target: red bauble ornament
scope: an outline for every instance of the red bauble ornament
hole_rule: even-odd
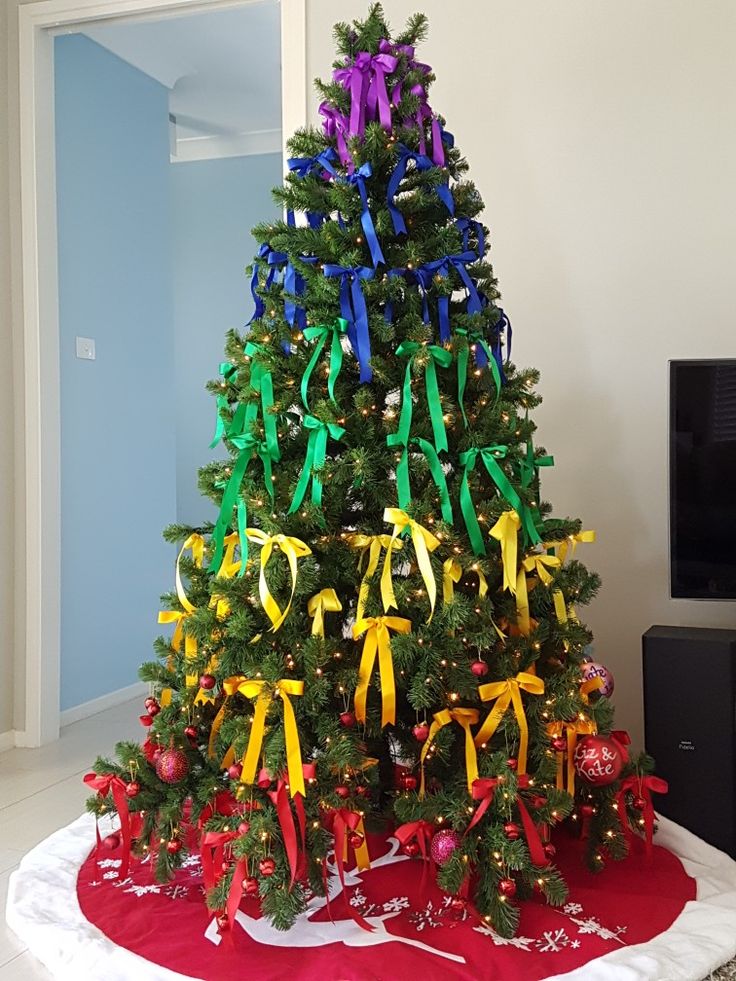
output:
[[[417,856],[420,852],[420,848],[419,844],[415,841],[409,841],[402,847],[402,851],[407,855],[412,858]]]
[[[346,711],[340,714],[339,718],[341,725],[347,728],[351,728],[355,725],[356,719],[354,713],[350,711]]]
[[[435,834],[432,839],[430,849],[431,856],[437,865],[444,865],[452,856],[454,852],[459,846],[461,842],[460,836],[453,829],[442,829]]]
[[[508,822],[503,827],[504,834],[510,841],[518,840],[521,834],[521,829],[519,825],[513,822]]]
[[[595,813],[595,809],[593,805],[589,804],[583,804],[580,808],[581,815],[584,817],[591,817]]]
[[[229,767],[227,771],[228,777],[232,780],[239,780],[242,774],[242,764],[238,763],[234,763]]]
[[[258,880],[253,877],[245,877],[243,885],[245,894],[248,896],[257,896],[259,892],[259,887]]]
[[[401,780],[401,784],[403,789],[410,791],[415,790],[417,786],[417,778],[410,774],[403,774]]]
[[[244,835],[248,833],[250,826],[249,822],[243,820],[238,826],[237,830],[239,835]]]
[[[145,698],[144,704],[147,710],[148,710],[151,705],[158,705],[157,699],[150,695]]]
[[[575,772],[593,786],[605,786],[614,782],[620,774],[624,765],[624,758],[620,746],[613,740],[607,737],[594,735],[588,735],[580,739],[576,747],[574,755]]]
[[[144,714],[139,717],[140,724],[146,727],[150,727],[153,723],[154,719],[151,714]]]
[[[499,895],[506,898],[512,898],[516,895],[517,887],[515,881],[509,878],[504,878],[499,881],[498,890]]]
[[[199,733],[197,727],[191,725],[184,728],[184,734],[190,741],[194,742],[198,740]]]
[[[450,901],[450,908],[455,912],[461,912],[465,910],[467,905],[467,900],[461,897],[457,896],[453,896]]]
[[[550,860],[554,858],[556,854],[556,849],[555,845],[550,842],[544,844],[543,848],[545,856]]]
[[[362,797],[370,797],[370,787],[367,785],[358,785],[355,790],[357,796]]]
[[[229,927],[229,917],[225,914],[221,914],[217,916],[217,923],[219,931],[227,930]]]
[[[343,785],[339,785],[335,788],[335,792],[341,799],[347,799],[350,795],[350,790],[347,786]]]
[[[140,793],[141,787],[140,783],[136,781],[131,781],[126,785],[125,790],[126,795],[130,798],[134,798]]]
[[[270,857],[267,857],[259,861],[259,870],[261,874],[266,877],[273,875],[276,869],[276,864],[274,859]]]
[[[157,764],[161,757],[163,753],[162,747],[158,746],[153,752],[151,756],[151,763]]]
[[[551,741],[551,745],[554,750],[558,752],[564,752],[567,746],[567,740],[562,736],[556,736]]]
[[[205,690],[213,690],[216,684],[216,679],[214,675],[208,674],[203,674],[199,679],[199,687]]]
[[[632,802],[633,808],[638,811],[643,811],[646,807],[646,801],[644,797],[639,796],[635,796]]]
[[[598,662],[591,661],[582,665],[582,675],[584,680],[590,680],[596,678],[600,678],[602,683],[601,687],[590,692],[588,696],[592,698],[601,697],[610,698],[614,690],[614,677],[606,666]]]
[[[422,743],[426,741],[429,735],[429,726],[425,723],[419,723],[413,727],[412,732],[416,740]]]
[[[518,766],[518,758],[509,758],[506,762],[507,767],[512,770],[516,770]]]
[[[121,843],[121,835],[115,832],[108,835],[102,839],[102,845],[105,849],[113,851],[119,847]]]
[[[547,803],[547,798],[540,795],[534,795],[530,800],[530,805],[535,808],[538,809],[545,806]]]
[[[154,716],[160,713],[161,707],[157,701],[154,699],[146,703],[146,709],[149,715]]]
[[[156,772],[158,777],[164,782],[170,784],[175,784],[181,781],[187,774],[189,770],[189,764],[186,756],[181,750],[172,748],[162,752],[156,764]]]
[[[361,833],[357,832],[351,832],[348,837],[348,842],[349,846],[355,850],[359,848],[363,845],[364,841],[364,837]]]
[[[182,850],[183,845],[181,841],[177,839],[172,839],[167,842],[166,847],[167,852],[171,854],[175,854]]]
[[[483,677],[487,674],[489,669],[487,663],[481,660],[477,660],[471,664],[471,670],[473,674],[477,677]]]

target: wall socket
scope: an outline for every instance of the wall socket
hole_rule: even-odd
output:
[[[76,356],[79,359],[94,360],[96,359],[95,343],[94,339],[77,336],[76,339]]]

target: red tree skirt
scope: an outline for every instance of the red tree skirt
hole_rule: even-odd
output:
[[[222,939],[203,902],[201,867],[193,856],[168,886],[153,882],[149,862],[136,865],[126,880],[118,878],[119,859],[113,851],[96,860],[89,852],[94,825],[85,817],[33,850],[12,879],[8,907],[9,924],[58,978],[155,979],[192,978],[223,981],[244,975],[262,981],[287,978],[308,981],[362,981],[403,978],[523,981],[560,978],[578,981],[627,981],[668,978],[697,981],[736,952],[736,863],[666,820],[651,860],[639,846],[625,862],[611,864],[594,877],[582,865],[579,842],[559,834],[557,861],[571,889],[566,906],[556,910],[537,899],[523,903],[518,936],[506,941],[467,913],[453,911],[428,874],[422,886],[422,863],[399,854],[394,839],[371,841],[372,870],[348,875],[346,893],[332,880],[331,922],[323,899],[313,898],[310,911],[287,933],[274,930],[259,916],[257,901],[244,898],[233,930]],[[347,913],[347,902],[376,928],[368,934]]]

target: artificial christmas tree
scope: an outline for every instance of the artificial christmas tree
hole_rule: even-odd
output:
[[[180,545],[175,584],[159,620],[174,627],[173,637],[156,641],[159,660],[140,669],[153,690],[140,721],[148,728],[144,745],[121,744],[116,762],[97,760],[90,807],[96,814],[118,811],[124,856],[154,852],[156,876],[166,880],[194,847],[201,852],[209,905],[226,931],[243,897],[255,897],[275,927],[286,930],[305,908],[307,892],[324,894],[330,859],[342,881],[349,856],[368,868],[367,828],[393,832],[407,853],[436,868],[438,882],[457,904],[509,936],[518,922],[518,903],[536,891],[558,906],[567,892],[555,865],[551,831],[564,820],[586,837],[590,866],[625,855],[631,825],[652,837],[650,760],[629,758],[623,735],[612,733],[611,678],[582,667],[591,636],[575,612],[594,597],[600,581],[575,558],[577,544],[594,539],[578,520],[555,518],[539,494],[539,470],[554,461],[533,443],[537,373],[511,364],[511,329],[488,261],[488,229],[478,220],[483,206],[460,152],[427,101],[433,71],[414,57],[427,20],[419,14],[393,39],[378,4],[363,22],[335,27],[339,58],[330,84],[318,82],[324,131],[305,129],[290,139],[289,177],[274,193],[287,219],[254,230],[262,244],[250,272],[256,312],[243,334],[231,333],[213,392],[217,402],[216,443],[223,439],[231,458],[203,468],[200,487],[221,508],[214,527],[170,527],[166,537]]]

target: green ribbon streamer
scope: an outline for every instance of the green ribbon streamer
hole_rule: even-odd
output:
[[[303,501],[311,478],[312,484],[311,501],[317,507],[321,507],[323,486],[319,474],[313,472],[322,468],[326,458],[326,451],[328,436],[339,441],[346,431],[336,424],[323,422],[310,415],[305,415],[303,421],[304,427],[310,430],[307,446],[305,461],[288,513],[293,514],[298,510]]]
[[[502,496],[520,516],[524,537],[527,543],[539,543],[541,539],[528,509],[523,504],[518,494],[499,465],[498,460],[506,458],[509,448],[504,445],[494,445],[483,448],[473,447],[460,455],[460,463],[465,467],[460,490],[460,504],[473,551],[477,555],[486,555],[486,545],[477,518],[470,491],[468,477],[473,472],[479,455],[486,469]]]
[[[216,426],[214,435],[209,448],[214,449],[225,434],[225,422],[222,412],[229,408],[229,401],[225,395],[219,395],[216,397],[217,409]],[[219,366],[219,372],[225,382],[233,382],[237,376],[237,368],[229,362],[222,362]]]
[[[407,448],[409,441],[412,413],[411,370],[414,358],[422,349],[426,349],[430,356],[425,369],[425,382],[426,398],[437,452],[448,451],[448,446],[441,405],[436,370],[436,365],[446,368],[453,362],[451,352],[437,345],[425,345],[411,341],[403,341],[396,350],[397,356],[408,358],[402,391],[402,405],[397,432],[387,437],[387,445],[391,447],[400,446]]]
[[[418,445],[425,456],[432,476],[439,493],[442,516],[444,521],[449,524],[455,523],[446,479],[439,456],[431,442],[420,437],[413,437],[410,442]],[[397,491],[399,506],[404,511],[411,505],[411,494],[409,470],[409,447],[404,447],[400,460],[396,468]]]
[[[310,378],[326,342],[328,335],[332,335],[328,381],[328,392],[333,403],[337,405],[334,392],[334,386],[342,366],[343,354],[341,335],[347,334],[348,322],[342,318],[337,318],[332,325],[322,325],[307,327],[303,330],[304,337],[309,341],[317,339],[317,343],[301,382],[301,394],[303,403],[308,412],[310,411],[308,403],[308,386]]]
[[[464,406],[464,398],[467,381],[470,347],[474,343],[480,346],[486,354],[496,390],[494,406],[500,396],[502,385],[499,369],[495,359],[486,341],[478,331],[468,331],[464,328],[455,328],[455,334],[466,337],[467,343],[461,346],[457,353],[457,369],[458,399],[465,428],[469,426]]]
[[[250,381],[251,386],[256,392],[260,393],[263,418],[264,436],[272,460],[278,461],[280,457],[276,420],[275,414],[271,411],[274,405],[273,384],[271,373],[255,358],[262,349],[260,346],[248,341],[245,347],[245,354],[252,358]]]

